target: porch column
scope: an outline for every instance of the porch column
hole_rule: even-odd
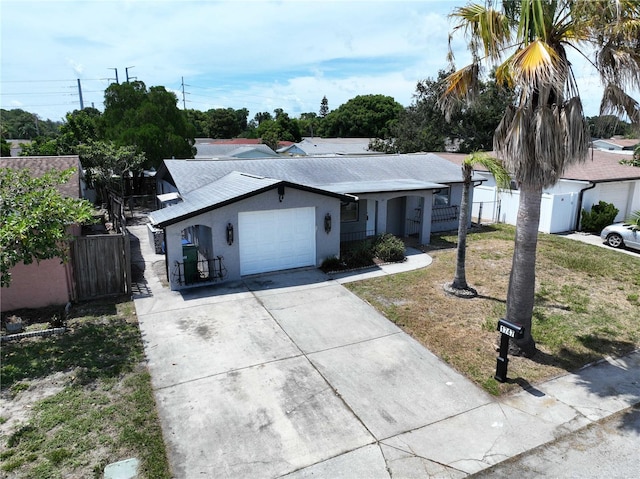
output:
[[[429,244],[430,242],[431,229],[432,211],[432,193],[433,192],[429,191],[423,195],[424,205],[422,211],[422,215],[421,222],[418,239],[420,244]]]
[[[377,207],[376,230],[376,234],[381,234],[387,232],[387,199],[381,199],[377,201],[378,209]]]

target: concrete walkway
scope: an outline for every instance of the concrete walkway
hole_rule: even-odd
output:
[[[140,251],[133,245],[134,262],[145,275],[139,282],[135,302],[170,462],[176,478],[214,477],[235,478],[386,478],[465,477],[640,402],[640,353],[615,361],[608,361],[501,399],[493,398],[452,369],[340,284],[350,278],[342,273],[332,279],[315,269],[249,277],[240,283],[194,289],[181,294],[169,291],[154,272],[154,263],[163,259],[149,247],[144,227],[130,227],[131,234],[140,239]],[[406,264],[381,267],[366,274],[391,274],[398,268],[415,268],[430,264],[428,256],[415,252]]]

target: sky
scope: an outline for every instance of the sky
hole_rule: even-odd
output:
[[[42,119],[63,120],[66,113],[80,108],[79,80],[85,107],[93,106],[103,111],[104,90],[117,76],[120,83],[129,78],[143,81],[147,87],[163,86],[177,95],[179,107],[204,111],[214,108],[248,108],[250,120],[257,113],[281,108],[294,118],[307,111],[318,113],[323,96],[327,97],[329,109],[333,110],[358,95],[379,94],[390,96],[406,107],[411,104],[417,82],[428,78],[435,79],[439,70],[447,68],[448,35],[452,26],[447,14],[468,2],[459,0],[376,0],[255,0],[251,1],[163,0],[0,0],[0,107],[6,109],[20,108],[36,114]],[[602,89],[592,71],[578,59],[575,66],[586,115],[597,116]],[[458,36],[452,44],[458,68],[470,61],[462,36]]]

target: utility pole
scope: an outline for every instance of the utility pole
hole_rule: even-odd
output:
[[[131,80],[129,79],[135,80],[138,78],[136,77],[129,77],[128,71],[130,68],[134,68],[134,66],[130,66],[125,68],[126,77],[126,81],[127,83]]]
[[[119,84],[118,73],[118,72],[117,68],[110,68],[108,69],[113,69],[115,72],[115,79],[117,84]]]
[[[181,77],[181,84],[183,100],[183,110],[186,110],[186,104],[185,89],[184,77]],[[188,93],[188,92],[186,93],[187,95]]]
[[[78,90],[80,105],[80,109],[83,110],[84,108],[83,98],[81,84],[81,80],[78,78],[77,80]]]

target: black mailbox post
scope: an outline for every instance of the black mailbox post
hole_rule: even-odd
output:
[[[505,319],[499,319],[497,330],[501,333],[501,338],[499,354],[497,361],[495,379],[501,382],[506,382],[507,378],[508,353],[509,341],[511,338],[515,339],[521,339],[524,335],[524,329],[521,325],[504,320]]]

